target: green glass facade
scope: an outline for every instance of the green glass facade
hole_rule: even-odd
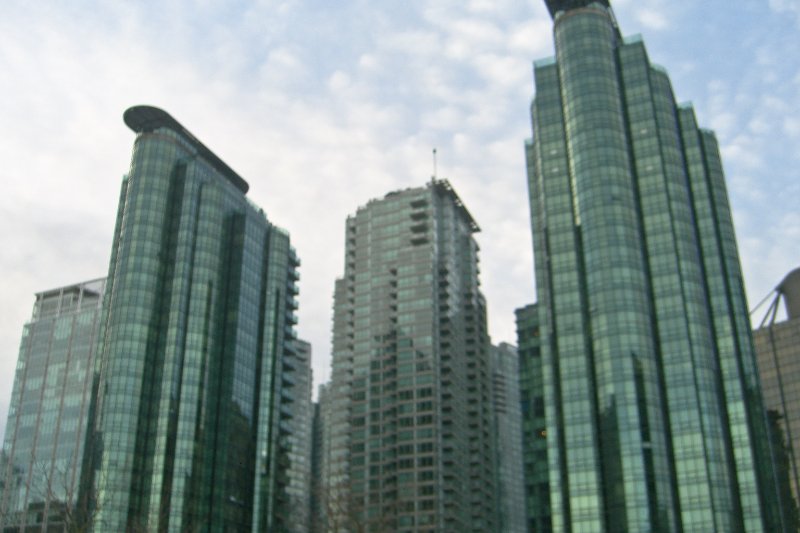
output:
[[[611,10],[605,2],[547,2],[554,16],[555,58],[535,63],[536,95],[532,104],[533,140],[527,146],[529,180],[538,298],[553,532],[731,531],[764,532],[781,531],[767,432],[735,239],[717,142],[712,132],[698,128],[692,108],[676,105],[667,73],[651,64],[641,39],[622,39]]]
[[[491,379],[485,301],[479,289],[477,246],[472,234],[479,229],[447,181],[432,180],[427,186],[393,192],[369,203],[346,221],[345,275],[336,283],[334,310],[332,380],[325,410],[329,413],[325,487],[326,531],[391,531],[395,533],[454,532],[497,532],[494,443],[492,438]]]
[[[286,533],[309,533],[310,527],[312,468],[313,411],[312,394],[312,348],[310,343],[298,339],[294,344],[295,356],[287,361],[290,375],[294,377],[294,383],[292,389],[292,401],[289,405],[291,416],[289,422],[290,432],[288,436],[289,450],[288,454],[289,466],[286,473],[288,481],[286,493],[291,511],[288,517]]]
[[[137,133],[130,171],[122,187],[103,312],[96,431],[92,444],[96,461],[92,494],[94,531],[168,532],[232,531],[281,532],[286,524],[287,443],[289,411],[294,377],[285,370],[293,353],[296,268],[299,264],[285,232],[269,223],[262,211],[246,199],[247,184],[167,113],[152,107],[134,107],[125,112],[125,122]]]
[[[496,455],[498,518],[495,533],[520,533],[525,532],[526,508],[523,463],[519,358],[516,347],[506,343],[491,346],[493,412]]]
[[[24,326],[3,447],[0,477],[0,529],[3,533],[80,531],[85,530],[87,514],[78,497],[84,461],[84,443],[89,423],[96,341],[99,334],[102,296],[105,280],[94,280],[43,292],[37,294],[31,320]]]
[[[330,487],[329,483],[331,462],[330,457],[330,433],[332,410],[330,383],[319,385],[318,392],[318,399],[314,406],[314,416],[312,458],[311,521],[310,533],[327,533],[328,518],[332,510],[328,491]]]
[[[548,533],[552,531],[550,504],[549,475],[547,455],[547,423],[545,413],[543,370],[541,356],[539,318],[539,309],[537,303],[515,310],[518,348],[520,401],[522,421],[523,463],[527,519],[525,532],[534,533]]]

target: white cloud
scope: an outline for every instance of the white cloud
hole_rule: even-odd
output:
[[[471,12],[478,13],[491,13],[498,9],[496,3],[491,0],[470,0],[468,4],[468,8]]]
[[[768,132],[771,126],[768,122],[764,117],[756,116],[751,119],[748,123],[747,128],[749,131],[756,135],[761,134]]]
[[[654,9],[641,9],[637,11],[637,19],[645,28],[653,30],[663,30],[669,26],[669,20],[666,13],[662,11]]]
[[[800,116],[786,117],[783,122],[783,127],[784,131],[788,137],[793,138],[795,142],[800,141]]]
[[[423,116],[421,124],[425,129],[430,130],[455,131],[462,130],[466,119],[464,112],[456,106],[446,105]]]
[[[733,134],[738,127],[739,118],[735,113],[726,111],[721,111],[711,115],[711,120],[710,127],[716,131],[720,135],[725,137]]]
[[[543,18],[538,18],[523,22],[513,27],[510,33],[510,49],[530,59],[543,57],[552,53],[552,25],[549,19]]]
[[[261,75],[264,80],[269,80],[270,84],[283,85],[293,85],[291,84],[302,82],[304,77],[308,75],[307,68],[299,57],[293,51],[286,47],[280,47],[270,51],[267,57],[267,61],[261,66]]]
[[[344,72],[340,71],[335,71],[330,77],[328,81],[328,86],[333,92],[337,93],[346,89],[351,85],[351,79],[349,75]]]
[[[381,46],[392,50],[401,52],[404,55],[415,57],[432,57],[440,53],[442,44],[440,34],[433,31],[412,30],[408,31],[401,31],[385,35],[381,41]]]
[[[465,47],[471,50],[491,50],[505,45],[505,36],[501,29],[495,24],[479,19],[460,19],[449,25],[449,32],[453,40],[460,41],[465,43]]]
[[[654,31],[663,31],[671,27],[681,8],[679,3],[662,0],[615,0],[610,3],[618,17],[624,19],[631,14],[638,25],[647,30]]]
[[[754,170],[763,169],[764,165],[764,158],[755,147],[757,145],[755,136],[745,134],[741,134],[729,139],[722,147],[723,156],[725,161],[735,163],[743,168],[743,170]],[[757,193],[759,189],[753,189],[753,194]]]
[[[769,5],[771,9],[779,13],[787,12],[792,13],[796,15],[800,15],[800,0],[769,0]]]
[[[360,57],[358,61],[358,65],[362,68],[367,69],[374,69],[378,67],[379,63],[375,55],[371,54],[365,54]]]
[[[488,83],[496,85],[512,90],[523,87],[529,79],[529,68],[530,62],[523,59],[503,54],[478,54],[474,60],[475,69],[484,79]]]

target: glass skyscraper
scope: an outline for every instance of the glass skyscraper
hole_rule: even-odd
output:
[[[495,533],[519,533],[525,531],[526,507],[523,465],[521,404],[520,399],[520,368],[517,350],[514,346],[506,343],[491,346],[491,359],[493,412],[495,428],[497,485],[498,521]]]
[[[84,441],[90,421],[90,407],[92,395],[92,379],[96,354],[95,347],[100,328],[100,311],[105,280],[99,279],[37,293],[31,320],[24,326],[3,447],[0,475],[0,531],[7,533],[22,531],[80,531],[85,529],[87,514],[77,498],[84,464]]]
[[[330,448],[327,443],[331,440],[327,438],[328,428],[325,418],[330,415],[330,410],[324,411],[323,407],[330,407],[328,400],[328,384],[321,384],[317,390],[317,400],[314,404],[314,421],[312,429],[311,460],[311,496],[310,500],[311,512],[311,523],[309,531],[313,533],[325,533],[326,515],[324,505],[327,501],[323,496],[325,484],[327,477],[325,467],[327,463],[327,453]]]
[[[293,355],[297,261],[286,232],[270,224],[263,211],[246,199],[247,183],[165,111],[140,105],[125,111],[124,121],[136,134],[130,172],[123,181],[103,310],[96,431],[92,443],[95,462],[92,497],[94,531],[167,531],[172,532],[229,531],[278,532],[286,526],[287,498],[285,492],[292,376],[284,374],[284,362]]]
[[[490,362],[485,302],[478,285],[478,247],[473,235],[479,228],[447,180],[432,180],[426,186],[393,192],[362,207],[346,221],[345,275],[335,283],[332,377],[329,393],[330,431],[325,500],[327,531],[391,531],[397,533],[446,532],[497,532]]]
[[[288,423],[291,429],[288,440],[290,446],[288,455],[289,465],[287,472],[288,484],[286,491],[290,508],[286,533],[309,533],[311,525],[310,515],[311,509],[313,419],[314,411],[312,400],[312,370],[311,366],[312,348],[310,343],[297,339],[295,343],[295,356],[287,361],[285,376],[293,377],[292,392],[292,401],[290,405],[291,418]]]
[[[327,533],[327,528],[329,505],[333,503],[327,494],[328,480],[330,476],[330,422],[332,415],[330,397],[330,383],[319,385],[318,392],[318,399],[314,407],[312,458],[311,509],[311,533]]]
[[[623,39],[607,1],[547,0],[554,21],[555,57],[535,63],[536,94],[532,105],[533,139],[527,147],[546,413],[552,527],[555,532],[773,532],[782,530],[759,382],[737,250],[718,146],[712,132],[698,128],[692,107],[676,104],[666,71],[651,64],[640,38]]]
[[[539,311],[537,303],[515,310],[519,361],[519,380],[523,446],[523,469],[525,489],[527,525],[523,532],[538,533],[550,533],[552,529],[551,521],[548,462],[547,457],[547,437],[540,340]]]

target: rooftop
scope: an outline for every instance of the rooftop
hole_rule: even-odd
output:
[[[431,183],[432,185],[440,194],[449,196],[453,201],[461,214],[469,224],[472,232],[480,232],[480,228],[471,215],[453,188],[449,181],[445,179],[441,180],[437,179],[433,179]]]
[[[568,11],[570,10],[588,6],[594,3],[597,3],[610,8],[610,4],[609,0],[545,0],[545,3],[552,17],[555,17],[556,13],[562,11]]]
[[[245,195],[250,188],[247,182],[201,142],[190,132],[168,113],[156,107],[142,105],[129,108],[124,112],[123,119],[127,126],[137,133],[151,132],[161,128],[167,128],[177,133],[196,149],[199,155],[208,162],[211,166],[225,177]]]

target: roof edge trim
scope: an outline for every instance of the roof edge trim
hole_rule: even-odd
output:
[[[238,189],[245,195],[249,189],[249,184],[189,131],[168,113],[160,108],[144,105],[129,107],[123,114],[124,123],[136,133],[146,133],[154,131],[159,128],[167,128],[177,133],[190,143],[210,165],[224,176]]]

